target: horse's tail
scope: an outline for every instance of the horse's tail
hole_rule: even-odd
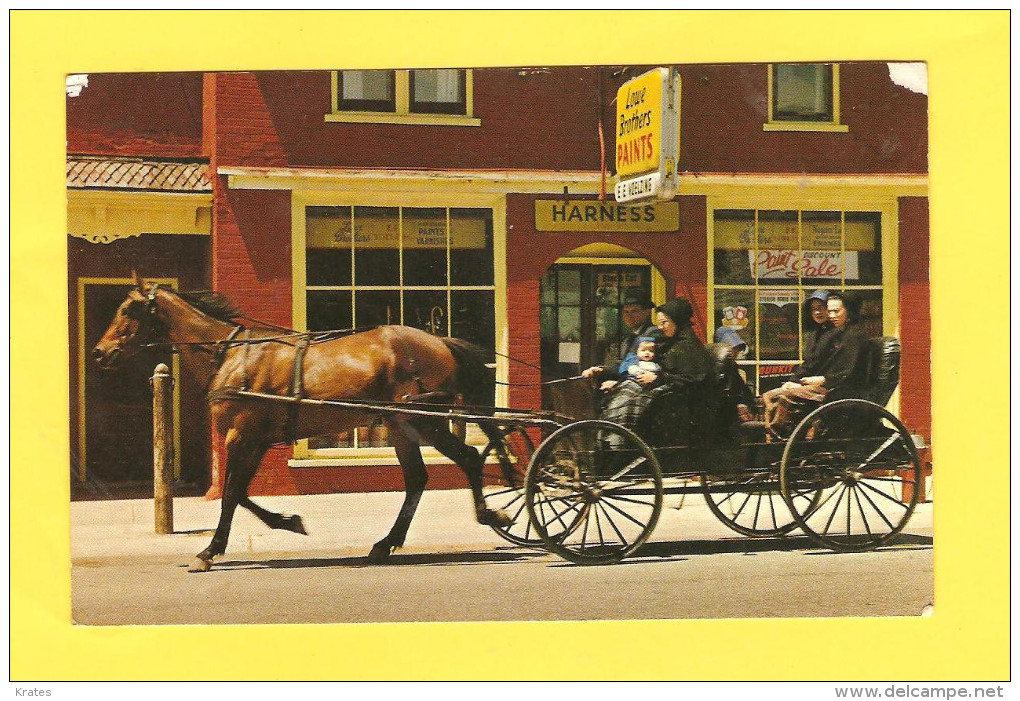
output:
[[[443,337],[442,340],[453,356],[456,364],[456,378],[457,390],[467,404],[482,407],[493,407],[495,402],[495,371],[487,365],[488,353],[477,345],[461,339]],[[477,426],[492,440],[499,439],[500,433],[496,426],[486,421],[480,421]],[[493,413],[481,410],[477,413],[488,414]]]
[[[494,402],[495,382],[495,373],[487,364],[487,352],[475,344],[460,339],[443,337],[442,340],[453,356],[456,364],[456,378],[457,392],[463,396],[465,403],[473,405],[492,406]]]

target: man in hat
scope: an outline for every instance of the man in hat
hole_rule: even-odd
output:
[[[638,290],[629,292],[625,296],[621,310],[623,323],[632,331],[623,337],[617,346],[611,346],[603,365],[590,367],[582,372],[583,378],[616,379],[616,370],[621,360],[632,353],[636,353],[640,338],[658,340],[662,335],[660,329],[651,322],[650,311],[654,306],[648,294]]]

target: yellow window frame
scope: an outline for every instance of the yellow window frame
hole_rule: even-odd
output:
[[[823,64],[830,65],[832,72],[832,120],[827,122],[776,120],[773,113],[774,83],[774,64],[768,64],[767,75],[768,81],[767,86],[768,121],[763,125],[763,131],[808,132],[849,132],[849,126],[840,123],[840,96],[839,63]]]
[[[359,111],[339,110],[339,70],[331,71],[331,112],[325,115],[325,122],[346,123],[368,123],[447,126],[481,126],[481,120],[473,115],[473,71],[465,68],[465,115],[413,113],[410,109],[410,70],[394,70],[394,85],[395,108],[393,112]]]
[[[899,304],[899,255],[898,202],[894,195],[888,199],[864,197],[845,189],[842,196],[834,192],[817,198],[804,198],[773,190],[769,192],[756,188],[759,192],[757,196],[748,191],[743,196],[721,197],[708,196],[706,206],[708,239],[707,274],[707,318],[713,318],[716,290],[714,256],[715,244],[715,211],[729,209],[756,210],[755,218],[760,210],[798,211],[798,229],[802,212],[814,210],[839,211],[842,217],[846,211],[870,211],[880,214],[882,257],[882,279],[880,285],[846,285],[845,278],[838,289],[882,289],[883,335],[900,337]],[[899,413],[899,386],[886,406],[895,414]],[[747,287],[756,290],[762,286],[755,280],[749,285],[727,285],[723,288]],[[797,289],[805,289],[799,283]],[[760,329],[756,323],[756,335]],[[759,343],[756,336],[755,345]]]
[[[496,406],[506,406],[508,399],[507,381],[509,376],[506,283],[506,202],[503,194],[467,192],[428,193],[392,192],[383,183],[384,190],[328,191],[294,190],[291,201],[292,283],[292,324],[295,329],[307,329],[306,282],[306,208],[310,206],[353,206],[416,208],[478,208],[491,210],[493,221],[493,281],[496,363]],[[396,456],[393,447],[362,447],[315,449],[309,448],[307,440],[299,440],[294,445],[292,458],[289,463],[292,467],[307,467],[355,465],[396,465]],[[430,446],[422,449],[425,464],[450,464],[449,460]]]

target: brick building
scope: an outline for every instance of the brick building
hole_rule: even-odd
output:
[[[751,348],[743,367],[758,393],[776,384],[800,361],[797,309],[814,288],[845,288],[859,297],[869,332],[900,336],[904,348],[901,387],[891,403],[910,430],[930,438],[930,351],[927,176],[927,96],[900,84],[887,63],[680,66],[679,195],[669,202],[616,205],[611,194],[616,90],[645,68],[595,67],[499,69],[91,75],[79,96],[67,98],[71,332],[72,482],[78,494],[122,494],[144,483],[144,373],[154,357],[115,387],[97,379],[83,358],[122,295],[132,269],[185,289],[207,287],[227,294],[249,316],[300,330],[402,323],[472,340],[495,351],[500,403],[537,408],[540,380],[575,374],[620,334],[619,305],[628,288],[643,288],[658,302],[682,294],[696,306],[695,331],[707,340],[722,323],[738,331]],[[401,477],[381,426],[270,450],[252,487],[257,494],[400,489]],[[183,377],[178,390],[180,478],[198,492],[216,483],[219,448],[211,444],[200,390]],[[459,471],[432,455],[430,486],[459,486]],[[133,458],[102,448],[114,430],[141,447]]]

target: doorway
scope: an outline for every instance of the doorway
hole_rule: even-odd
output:
[[[541,378],[543,382],[575,376],[587,367],[602,364],[609,349],[620,342],[629,331],[623,324],[620,310],[627,293],[638,291],[653,296],[653,267],[646,262],[630,261],[608,262],[558,262],[549,267],[540,283]]]
[[[73,475],[81,486],[87,485],[90,493],[107,493],[110,488],[129,487],[151,484],[153,459],[152,446],[152,397],[149,379],[158,363],[166,363],[177,377],[175,362],[168,348],[144,348],[136,355],[123,361],[116,371],[104,371],[91,361],[91,350],[101,337],[119,306],[134,287],[134,283],[123,279],[80,278],[78,282],[79,326],[79,436],[77,474]],[[175,384],[174,399],[175,455],[179,455],[179,390]],[[176,280],[155,280],[160,283],[176,288]],[[175,477],[179,476],[179,462],[175,459]]]

